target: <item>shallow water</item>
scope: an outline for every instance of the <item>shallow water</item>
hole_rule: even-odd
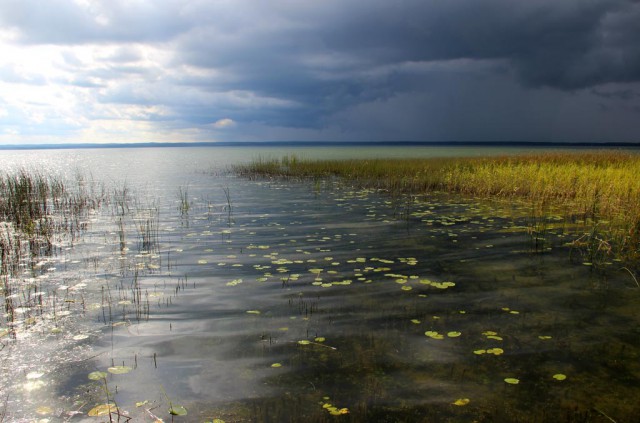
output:
[[[88,218],[90,225],[79,242],[61,239],[57,254],[15,276],[20,282],[22,298],[44,298],[30,303],[16,324],[16,338],[2,336],[2,398],[6,398],[5,413],[9,421],[99,421],[86,413],[109,398],[135,421],[170,420],[169,407],[184,406],[189,414],[175,417],[175,421],[330,421],[336,418],[352,421],[607,421],[632,421],[640,407],[635,399],[640,395],[640,317],[636,309],[640,291],[621,263],[592,263],[565,245],[580,228],[569,228],[551,219],[538,242],[527,230],[533,224],[525,205],[499,204],[437,195],[408,199],[391,198],[375,191],[356,191],[336,183],[313,184],[242,180],[221,172],[227,164],[271,154],[278,158],[287,151],[215,149],[78,150],[2,153],[3,169],[29,165],[42,170],[54,162],[52,170],[71,178],[78,172],[104,182],[108,193],[127,186],[131,195],[130,209],[119,228],[113,206],[106,205]],[[180,213],[179,189],[188,190],[189,213]],[[342,157],[353,152],[321,150],[301,153]],[[432,150],[398,150],[396,155],[437,154]],[[147,221],[157,226],[144,244],[144,225]],[[87,377],[93,371],[107,372],[106,379],[94,381]],[[389,151],[368,150],[357,154],[390,155]],[[108,372],[114,366],[126,366],[124,375]]]

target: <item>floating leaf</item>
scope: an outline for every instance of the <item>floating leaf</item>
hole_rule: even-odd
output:
[[[467,398],[460,398],[453,402],[452,404],[458,406],[464,406],[468,404],[469,404],[470,400]]]
[[[323,337],[317,337],[313,340],[315,340],[315,342],[317,342],[321,343],[325,341],[326,339]]]
[[[101,380],[106,378],[108,373],[99,371],[95,371],[88,374],[88,378],[91,380]]]
[[[112,366],[114,367],[110,367],[107,369],[109,373],[116,374],[124,374],[129,373],[132,369],[131,367],[127,366]]]
[[[452,338],[461,336],[461,332],[455,331],[450,331],[452,332],[448,332],[447,335],[448,337]]]
[[[95,417],[108,415],[113,412],[113,413],[117,413],[118,411],[117,407],[113,404],[101,404],[91,409],[87,414],[88,416]]]
[[[149,403],[149,401],[147,400],[139,402],[137,402],[135,403],[136,407],[140,407],[145,405]]]
[[[435,331],[427,331],[426,330],[425,335],[433,339],[435,339],[440,340],[444,338],[444,336]]]
[[[562,381],[566,379],[567,376],[563,374],[557,374],[553,375],[553,378],[558,381]]]
[[[480,349],[478,350],[474,350],[473,353],[477,355],[481,355],[486,353],[488,352],[484,349]]]
[[[504,381],[509,384],[519,384],[519,379],[515,378],[505,378]]]
[[[300,340],[299,339],[298,344],[303,345],[307,345],[311,344],[311,341],[307,340]]]
[[[40,415],[48,415],[53,413],[54,411],[55,410],[51,407],[47,406],[40,406],[36,409],[36,413]]]
[[[504,350],[500,348],[491,348],[493,349],[488,349],[486,352],[489,354],[500,355],[504,353]]]
[[[262,313],[258,310],[249,310],[245,312],[248,314],[254,314],[258,315]]]
[[[412,319],[411,322],[415,324],[420,324],[421,322],[420,320],[416,319]]]
[[[271,367],[273,368],[277,368],[282,367],[282,364],[280,363],[275,363],[271,364]]]
[[[188,414],[186,408],[180,405],[172,405],[169,409],[169,413],[172,415],[180,416],[184,416]]]

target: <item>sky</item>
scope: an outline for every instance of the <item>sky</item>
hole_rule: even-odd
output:
[[[578,142],[640,142],[640,0],[218,0],[1,0],[0,5],[0,144],[238,141],[511,141]]]

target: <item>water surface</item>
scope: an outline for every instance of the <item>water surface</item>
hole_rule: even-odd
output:
[[[242,149],[226,148],[75,150],[1,152],[2,169],[30,168],[59,174],[73,181],[79,174],[110,195],[128,191],[128,211],[120,217],[112,200],[88,218],[88,227],[80,240],[61,239],[57,253],[13,276],[22,283],[21,299],[30,304],[15,323],[16,338],[2,337],[2,392],[9,421],[99,421],[86,413],[109,398],[136,421],[170,420],[169,407],[185,406],[187,416],[174,416],[175,421],[362,421],[602,421],[629,421],[638,413],[640,322],[636,307],[640,290],[619,262],[590,263],[579,251],[569,251],[570,229],[551,215],[542,232],[532,235],[533,222],[526,204],[503,204],[437,194],[406,199],[332,182],[322,184],[242,180],[224,171],[231,164],[260,157],[277,157],[292,153],[309,158],[452,156],[505,152],[497,149],[367,148]],[[106,380],[89,380],[89,373],[105,371]],[[189,209],[181,208],[181,193],[187,192]]]

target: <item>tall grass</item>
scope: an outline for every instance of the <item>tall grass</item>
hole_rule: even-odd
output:
[[[30,310],[23,321],[25,325],[33,324],[35,316],[30,315],[31,311],[42,310],[43,305],[39,284],[24,276],[25,270],[38,268],[41,257],[54,255],[62,244],[63,237],[72,242],[86,229],[89,211],[99,207],[104,198],[104,189],[100,191],[96,189],[96,185],[80,176],[76,178],[77,185],[68,185],[58,178],[22,170],[11,174],[0,174],[0,281],[0,295],[4,300],[4,314],[0,317],[13,331],[14,309]],[[55,312],[56,304],[50,305]]]
[[[438,191],[492,199],[522,200],[531,204],[535,213],[542,214],[553,208],[571,222],[581,221],[590,226],[588,232],[595,228],[600,233],[606,233],[606,241],[619,256],[637,261],[640,257],[640,156],[630,153],[611,151],[592,151],[580,153],[563,152],[471,158],[318,160],[301,159],[291,156],[272,160],[258,159],[235,167],[234,172],[248,177],[317,178],[337,177],[357,186],[381,189],[392,194],[421,194]]]
[[[0,175],[0,249],[2,261],[1,272],[8,273],[10,267],[25,254],[35,257],[44,254],[50,254],[56,243],[56,237],[63,233],[69,234],[73,237],[86,228],[86,217],[89,210],[98,207],[103,198],[95,192],[93,185],[89,188],[86,179],[78,178],[76,187],[69,189],[62,180],[54,177],[46,177],[38,173],[22,170],[15,173]]]

